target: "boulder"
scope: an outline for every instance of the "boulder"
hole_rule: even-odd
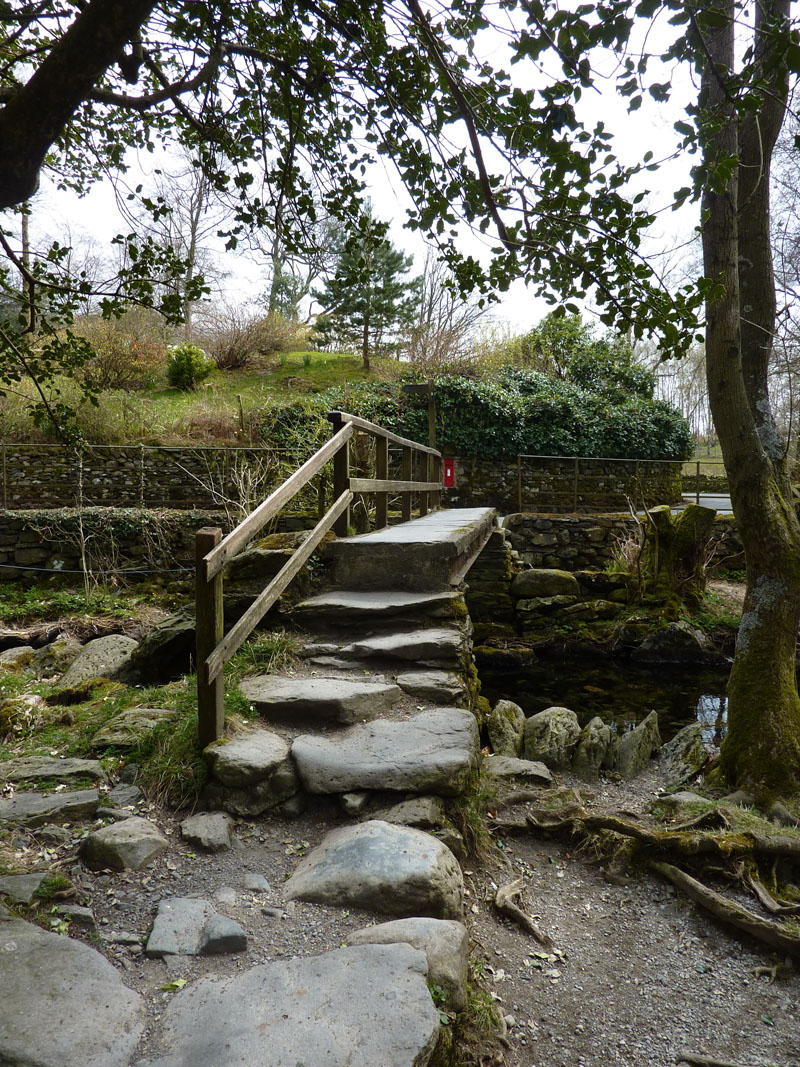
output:
[[[391,921],[351,932],[345,941],[349,945],[406,943],[426,954],[429,981],[439,986],[444,994],[444,1007],[448,1010],[460,1012],[466,1007],[469,940],[466,928],[463,923],[454,920],[415,917]]]
[[[576,714],[568,708],[556,706],[547,709],[527,719],[525,724],[523,745],[524,755],[527,760],[542,762],[553,771],[568,768],[581,731]]]
[[[64,635],[59,635],[54,641],[36,650],[31,657],[31,667],[41,676],[47,676],[57,674],[61,674],[69,669],[82,651],[83,647],[77,639]]]
[[[586,780],[592,780],[597,778],[606,758],[612,738],[610,727],[597,715],[582,730],[572,758],[572,770],[579,777]]]
[[[419,796],[410,798],[389,808],[375,812],[374,818],[386,822],[423,829],[437,829],[447,824],[447,818],[443,798],[431,796]]]
[[[29,905],[49,874],[43,871],[34,873],[0,876],[0,896],[14,902]]]
[[[660,747],[661,743],[657,712],[651,711],[647,717],[632,730],[616,739],[609,748],[606,764],[607,768],[619,774],[625,779],[631,779],[642,771],[651,757]]]
[[[171,955],[186,955],[190,956],[220,954],[245,951],[247,947],[246,933],[235,921],[219,914],[210,902],[202,899],[174,897],[162,899],[159,903],[155,921],[145,949],[146,955],[155,958]]]
[[[104,827],[88,835],[81,844],[79,854],[84,863],[92,869],[109,868],[113,870],[140,869],[167,849],[169,843],[154,823],[141,817],[133,816],[112,825]]]
[[[227,814],[220,812],[200,813],[189,817],[181,823],[181,835],[188,843],[209,852],[215,852],[228,851],[232,846],[232,820]]]
[[[709,754],[703,742],[702,726],[696,722],[684,727],[668,742],[660,750],[658,760],[660,775],[668,789],[679,789],[695,778],[708,762]]]
[[[10,648],[0,652],[0,668],[12,673],[22,671],[31,665],[34,652],[32,646],[23,645]]]
[[[96,677],[113,677],[125,667],[139,643],[133,639],[121,634],[114,634],[97,638],[84,645],[80,653],[59,680],[60,690],[75,688]]]
[[[251,968],[243,974],[225,979],[210,977],[193,982],[173,998],[164,1016],[161,1055],[136,1062],[135,1067],[293,1067],[302,1063],[314,1067],[345,1065],[349,1067],[425,1067],[430,1061],[439,1033],[439,1016],[426,985],[426,955],[407,944],[351,946],[315,957],[279,961]]]
[[[519,756],[522,748],[525,719],[525,714],[522,708],[510,700],[499,700],[486,718],[486,724],[491,748],[496,755],[515,757]]]
[[[515,599],[542,598],[561,596],[580,597],[580,587],[574,575],[566,571],[555,569],[534,569],[521,571],[514,579],[511,585],[511,594]]]
[[[523,783],[536,784],[548,784],[552,782],[552,774],[543,762],[526,760],[513,757],[494,755],[490,755],[483,758],[482,772],[495,778],[513,780]]]
[[[437,708],[400,722],[380,720],[352,727],[333,738],[303,734],[294,741],[291,752],[304,787],[308,792],[322,794],[367,790],[392,790],[448,796],[458,795],[464,790],[477,763],[478,729],[474,716],[468,710],[453,708]]]
[[[707,639],[701,631],[694,628],[686,621],[682,620],[669,624],[665,627],[647,636],[631,654],[633,660],[649,663],[673,663],[704,664],[716,655],[709,648]]]
[[[120,676],[127,682],[141,684],[164,684],[190,672],[195,655],[196,642],[194,612],[187,608],[168,616],[147,633],[126,664]]]
[[[295,768],[289,757],[289,745],[276,733],[263,728],[211,743],[204,751],[213,780],[206,787],[204,796],[209,807],[224,810],[238,816],[250,816],[260,814],[275,807],[295,794],[299,787]]]
[[[463,911],[463,878],[458,863],[450,850],[434,837],[422,831],[374,820],[352,827],[346,827],[329,832],[319,846],[302,859],[285,886],[287,898],[334,906],[356,906],[401,917],[416,915],[460,919]]]
[[[92,738],[91,744],[93,751],[101,751],[109,747],[122,748],[134,748],[151,731],[164,722],[172,721],[178,717],[178,713],[175,709],[137,706],[123,711],[106,722]]]
[[[80,941],[50,933],[20,919],[0,920],[0,1002],[3,1011],[0,1026],[0,1063],[8,1067],[128,1067],[144,1029],[145,1017],[141,997],[124,984],[119,973],[100,953]]]

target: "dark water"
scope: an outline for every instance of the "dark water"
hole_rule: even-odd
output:
[[[727,673],[661,666],[656,669],[639,667],[626,662],[588,662],[572,659],[542,657],[536,664],[519,670],[507,669],[493,671],[479,666],[482,694],[493,704],[500,698],[512,700],[521,706],[528,716],[555,705],[566,706],[575,712],[582,726],[598,715],[618,733],[623,733],[637,725],[652,710],[657,710],[662,739],[666,741],[682,727],[696,720],[702,724],[705,741],[718,746],[724,735],[727,705],[725,693]]]

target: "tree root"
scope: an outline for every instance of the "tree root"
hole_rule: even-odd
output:
[[[764,919],[738,904],[727,900],[721,895],[671,864],[650,860],[649,867],[663,876],[697,903],[721,920],[752,936],[774,948],[796,955],[800,955],[800,935],[795,935],[789,932],[780,924]]]
[[[691,1065],[691,1067],[745,1067],[745,1065],[728,1061],[724,1061],[711,1057],[687,1051],[681,1051],[676,1060],[677,1064],[685,1063]]]
[[[782,903],[772,896],[754,871],[750,870],[744,874],[743,879],[748,888],[752,891],[765,910],[771,914],[778,916],[791,916],[800,914],[800,905]]]
[[[495,906],[500,912],[520,925],[525,931],[529,933],[545,948],[551,950],[554,946],[552,939],[542,931],[533,919],[520,907],[514,903],[513,898],[521,895],[524,885],[523,878],[519,878],[499,888],[495,896]]]

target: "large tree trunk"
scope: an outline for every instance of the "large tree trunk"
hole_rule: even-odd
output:
[[[739,155],[739,164],[726,183],[710,183],[703,198],[705,275],[719,284],[707,307],[706,358],[710,403],[728,475],[733,507],[747,562],[747,590],[728,691],[728,733],[722,749],[723,769],[732,781],[760,795],[797,793],[800,788],[800,708],[795,671],[795,651],[800,613],[800,526],[793,508],[784,458],[784,446],[774,427],[767,386],[767,371],[775,320],[775,301],[769,237],[769,179],[771,154],[782,122],[786,89],[785,74],[776,63],[763,62],[764,75],[772,83],[759,112],[738,124],[728,86],[734,58],[734,1],[726,0],[715,10],[725,10],[728,24],[703,36],[707,55],[701,104],[722,120],[704,147],[706,164],[712,172],[718,161]],[[756,38],[764,61],[770,44],[762,30],[766,21],[788,16],[790,0],[768,0],[757,8]]]

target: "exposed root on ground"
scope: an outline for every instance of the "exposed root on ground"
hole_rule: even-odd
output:
[[[514,898],[520,896],[524,887],[524,881],[521,877],[498,888],[495,898],[495,907],[504,915],[519,924],[525,931],[529,933],[544,947],[550,950],[555,946],[552,939],[542,931],[530,915],[514,902]]]

